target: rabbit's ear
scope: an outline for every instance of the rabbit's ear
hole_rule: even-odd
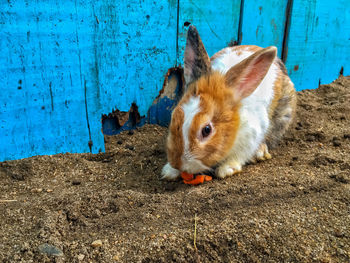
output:
[[[259,85],[264,78],[268,71],[276,56],[277,52],[277,48],[272,46],[260,50],[250,56],[236,65],[229,69],[225,76],[227,86],[234,89],[235,96],[235,100],[239,101],[240,100],[251,95]]]
[[[187,35],[187,39],[185,52],[184,65],[184,74],[186,85],[187,85],[196,80],[202,76],[210,72],[210,59],[206,51],[202,41],[196,28],[192,24],[189,28]]]

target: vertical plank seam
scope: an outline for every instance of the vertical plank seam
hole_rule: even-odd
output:
[[[288,41],[290,29],[292,12],[293,2],[293,0],[288,0],[286,8],[285,17],[285,21],[283,37],[282,45],[281,60],[285,63],[286,63],[288,52]]]
[[[91,137],[91,132],[89,122],[88,108],[87,103],[87,89],[86,80],[84,76],[84,92],[85,104],[86,116],[87,124],[89,135],[89,140],[88,144],[91,154],[92,152],[92,147],[93,143]]]
[[[54,110],[53,95],[52,88],[52,83],[50,80],[49,84],[49,88],[51,103],[51,107],[53,113]]]
[[[244,0],[241,0],[240,6],[239,23],[238,27],[237,44],[240,45],[241,45],[242,39],[242,27],[244,11]]]
[[[180,4],[180,0],[177,0],[177,21],[176,38],[176,53],[175,64],[176,68],[178,66],[179,56],[179,20]]]
[[[89,145],[90,152],[92,152],[92,146],[93,144],[91,138],[91,132],[89,122],[87,104],[87,92],[85,76],[84,77],[84,99],[86,114],[87,125],[89,136],[88,147]],[[76,19],[76,31],[75,29],[77,45],[78,53],[79,64],[80,80],[81,86],[82,88],[83,80],[82,69],[81,56],[81,52],[79,43],[78,28],[78,22]],[[77,4],[75,0],[75,6],[76,18],[77,20],[78,15],[77,8]]]

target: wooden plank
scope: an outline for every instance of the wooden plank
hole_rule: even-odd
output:
[[[73,152],[89,151],[88,143],[89,139],[86,117],[84,93],[80,81],[81,75],[79,61],[79,55],[80,49],[77,43],[76,15],[77,11],[82,12],[87,20],[89,15],[85,8],[75,7],[74,2],[46,1],[33,2],[25,1],[8,1],[0,6],[2,30],[0,32],[1,45],[0,62],[1,66],[0,81],[7,90],[0,95],[0,118],[1,122],[0,133],[1,142],[0,147],[0,160],[13,159],[42,154],[51,154],[68,151]],[[87,42],[85,48],[89,47]]]
[[[246,45],[257,45],[263,47],[271,46],[272,45],[278,47],[278,55],[281,56],[283,38],[285,26],[287,1],[273,0],[265,1],[252,0],[248,1],[244,1],[242,16],[242,39],[241,44]]]
[[[342,67],[343,67],[345,76],[350,74],[350,8],[350,0],[338,0],[330,2],[323,0],[318,1],[314,0],[294,0],[293,4],[290,30],[287,43],[288,47],[287,51],[286,65],[297,90],[317,88],[319,84],[329,83],[337,78]]]
[[[232,44],[237,43],[238,37],[238,32],[240,8],[241,0],[223,0],[219,2],[214,0],[179,0],[179,20],[178,51],[178,64],[183,64],[183,56],[186,43],[186,36],[189,23],[193,24],[197,28],[210,57],[216,52],[225,47]]]
[[[176,41],[177,19],[177,0],[167,1],[140,0],[123,1],[111,0],[96,2],[95,11],[96,16],[100,21],[96,39],[98,48],[97,53],[97,65],[98,69],[102,112],[106,114],[117,108],[122,111],[128,111],[132,103],[135,102],[141,115],[146,115],[149,108],[161,89],[167,70],[176,64]]]
[[[118,0],[102,1],[82,0],[78,1],[42,0],[36,1],[19,0],[0,2],[0,49],[0,81],[7,91],[0,94],[0,161],[27,157],[32,155],[53,154],[63,152],[90,152],[104,151],[103,136],[101,132],[101,116],[115,108],[128,111],[133,102],[137,103],[141,114],[145,114],[162,87],[163,79],[168,69],[176,63],[176,19],[177,1],[125,1],[121,4]]]

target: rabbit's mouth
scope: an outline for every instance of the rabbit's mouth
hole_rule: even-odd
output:
[[[183,161],[183,166],[182,164],[181,171],[183,171],[192,174],[196,174],[211,170],[211,168],[203,164],[200,160],[195,159],[191,159],[189,160]]]

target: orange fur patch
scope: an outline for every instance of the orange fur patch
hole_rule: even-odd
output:
[[[184,120],[184,114],[183,110],[179,107],[176,107],[172,114],[172,117],[169,129],[170,132],[167,139],[167,156],[168,160],[172,167],[176,169],[180,169],[182,164],[181,157],[184,151],[183,146],[184,145],[183,140],[182,128]]]
[[[201,111],[194,117],[189,133],[190,149],[191,153],[205,165],[210,167],[221,161],[226,157],[233,145],[239,125],[239,115],[238,110],[240,105],[235,102],[232,89],[227,87],[225,81],[225,76],[218,72],[214,72],[211,74],[200,78],[196,83],[196,95],[200,95],[200,107]],[[206,140],[202,142],[198,138],[204,125],[206,125],[210,120],[214,128],[213,129],[212,135]]]

